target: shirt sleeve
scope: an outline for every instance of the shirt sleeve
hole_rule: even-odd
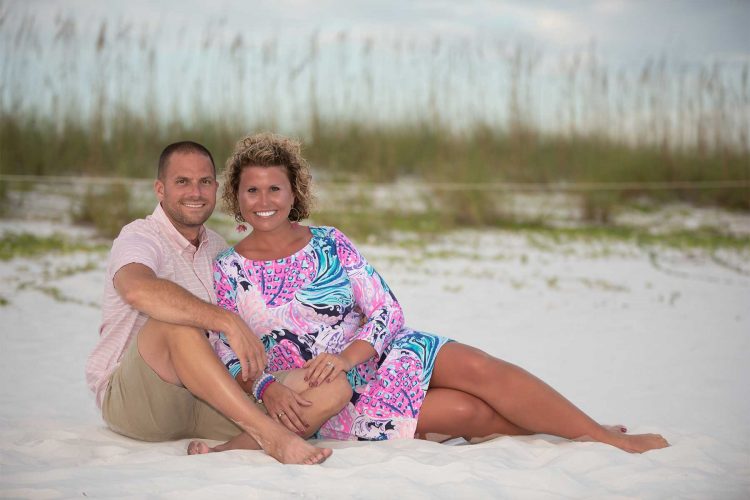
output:
[[[368,341],[380,356],[404,325],[404,317],[401,307],[393,293],[383,279],[359,252],[350,240],[338,230],[334,229],[332,233],[336,246],[337,255],[350,280],[354,299],[357,305],[365,316],[365,322],[356,332],[354,339]]]
[[[112,247],[108,264],[108,276],[114,276],[123,266],[133,263],[137,263],[149,267],[157,276],[162,265],[162,251],[159,244],[158,239],[145,232],[137,231],[128,231],[126,227],[114,241]]]
[[[236,302],[236,280],[231,280],[223,268],[221,261],[215,260],[213,266],[214,285],[217,298],[217,305],[232,312],[239,313]],[[209,330],[207,335],[209,342],[222,363],[226,366],[233,378],[241,371],[241,365],[236,354],[230,346],[224,334],[220,332]]]

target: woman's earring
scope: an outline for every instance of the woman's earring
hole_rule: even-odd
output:
[[[292,206],[290,210],[289,219],[294,222],[299,222],[300,218],[299,215],[299,211],[296,206]]]

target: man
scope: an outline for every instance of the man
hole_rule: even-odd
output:
[[[331,455],[331,449],[314,447],[265,414],[261,403],[252,402],[216,356],[206,337],[205,330],[222,331],[241,360],[243,381],[261,376],[266,363],[263,345],[240,317],[215,305],[212,272],[213,258],[227,243],[217,234],[203,226],[215,208],[217,184],[214,160],[206,147],[187,141],[169,145],[161,154],[154,187],[159,203],[151,216],[127,224],[113,243],[107,269],[100,340],[87,361],[86,376],[107,425],[116,432],[139,440],[158,441],[195,437],[222,440],[238,437],[252,442],[282,463],[312,464],[321,462]],[[290,383],[308,405],[300,408],[300,419],[318,426],[341,409],[348,399],[349,387],[345,379],[311,390],[302,382],[304,377],[289,377],[295,381],[271,384],[283,392]],[[310,435],[317,427],[299,433]]]

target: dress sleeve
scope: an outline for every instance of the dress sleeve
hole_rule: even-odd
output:
[[[214,286],[217,298],[217,305],[232,312],[238,313],[236,301],[236,280],[231,279],[227,274],[224,269],[221,261],[215,260],[213,266]],[[237,356],[230,346],[224,334],[220,332],[209,330],[208,335],[209,342],[222,363],[226,366],[233,378],[241,371],[241,365]]]
[[[357,331],[354,338],[369,342],[380,356],[404,325],[404,316],[400,305],[388,286],[382,278],[360,253],[349,239],[335,228],[332,233],[336,246],[337,255],[351,283],[354,300],[365,316],[365,322]]]

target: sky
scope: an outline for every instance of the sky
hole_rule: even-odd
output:
[[[96,21],[105,18],[163,26],[171,22],[197,32],[209,21],[230,31],[241,31],[249,37],[269,35],[298,36],[317,30],[323,33],[346,31],[363,35],[408,35],[429,37],[435,34],[462,37],[500,37],[513,41],[540,44],[547,50],[576,48],[594,41],[602,51],[624,60],[642,59],[644,54],[666,53],[690,60],[750,61],[750,2],[746,0],[686,0],[676,1],[576,0],[566,1],[412,0],[351,1],[345,0],[290,0],[250,2],[241,0],[224,0],[205,2],[199,0],[131,1],[35,0],[23,2],[16,0],[5,6],[21,6],[37,15],[43,23],[51,23],[60,14],[96,25]]]

